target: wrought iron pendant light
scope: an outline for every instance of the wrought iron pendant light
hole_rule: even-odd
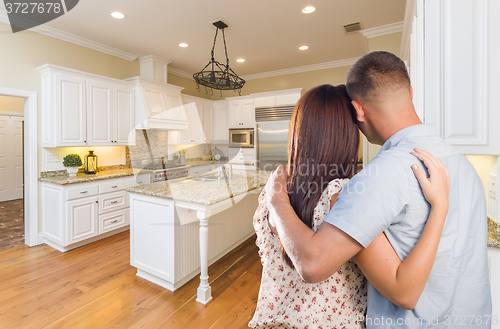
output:
[[[223,90],[234,90],[241,94],[241,89],[245,83],[245,80],[241,78],[230,68],[225,39],[224,29],[228,26],[220,20],[212,24],[217,28],[216,31],[213,46],[211,52],[211,59],[209,62],[200,72],[193,74],[193,77],[196,82],[198,91],[200,91],[200,85],[205,86],[206,92],[208,94],[208,88],[212,88],[212,96],[213,94],[213,89]],[[214,52],[219,28],[222,32],[222,33],[226,58],[226,64],[222,64],[214,59]]]

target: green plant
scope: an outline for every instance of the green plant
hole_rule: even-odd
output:
[[[66,167],[78,167],[82,165],[82,161],[80,156],[77,154],[69,154],[63,158],[63,165]]]

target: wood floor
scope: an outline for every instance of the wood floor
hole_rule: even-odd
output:
[[[45,245],[30,248],[24,245],[0,252],[0,328],[170,328],[246,328],[253,314],[257,300],[262,268],[255,243],[255,237],[251,238],[209,268],[213,300],[205,306],[195,301],[199,278],[195,278],[173,293],[136,276],[136,270],[129,263],[129,233],[128,231],[66,253],[59,252]]]

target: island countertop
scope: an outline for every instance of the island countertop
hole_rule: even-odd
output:
[[[192,177],[164,181],[143,185],[131,187],[127,189],[128,192],[141,194],[180,201],[190,202],[207,205],[212,205],[266,185],[270,172],[254,170],[233,170],[232,178],[227,180],[221,179],[219,184],[218,180],[212,181],[200,181],[196,179],[211,176],[206,174]],[[211,174],[212,178],[215,175]]]

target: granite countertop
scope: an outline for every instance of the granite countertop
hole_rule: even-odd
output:
[[[82,183],[101,180],[131,176],[139,171],[129,168],[124,169],[120,169],[108,170],[100,171],[93,175],[88,175],[84,173],[79,173],[75,176],[71,177],[65,171],[49,172],[42,172],[39,181],[43,182],[47,182],[60,185],[65,185],[78,183]]]
[[[128,192],[141,194],[158,197],[207,205],[212,205],[230,198],[264,186],[269,178],[270,172],[251,170],[233,170],[233,178],[226,181],[222,178],[219,185],[218,180],[212,181],[198,181],[193,179],[197,178],[208,177],[214,177],[214,174],[208,174],[153,183],[145,185],[131,187],[127,189]]]
[[[497,222],[492,219],[488,217],[488,231],[487,246],[490,247],[500,248],[500,226]]]

